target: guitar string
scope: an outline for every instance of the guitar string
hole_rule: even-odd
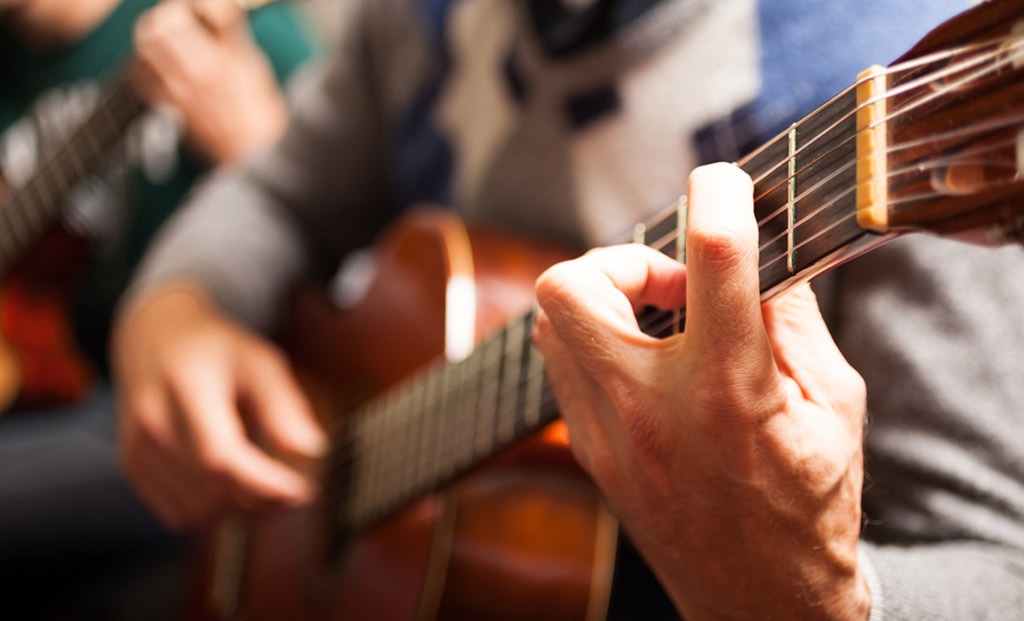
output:
[[[509,404],[509,408],[503,408],[499,405],[493,417],[489,422],[493,425],[494,421],[500,420],[510,415],[514,420],[517,414],[516,409],[518,401]],[[539,381],[537,374],[527,375],[524,381],[519,382],[517,386],[512,387],[511,391],[517,394],[522,391],[524,386],[528,385],[532,382]],[[990,150],[1000,146],[1009,146],[1005,143],[999,144],[994,145],[987,145],[976,151],[979,153],[986,149]],[[540,408],[547,407],[553,404],[553,400],[549,398],[540,400]],[[664,311],[661,316],[667,319],[667,324],[662,325],[671,325],[672,321],[671,311]],[[420,480],[414,487],[423,487],[424,483],[431,484],[432,478],[428,477],[424,480]],[[464,446],[466,444],[457,440],[452,443],[453,448],[458,449],[459,446]],[[891,177],[902,174],[905,170],[897,170],[888,175]],[[481,426],[478,420],[474,420],[474,429],[479,428]],[[931,196],[941,195],[942,192],[935,192],[928,195]],[[402,429],[402,425],[390,425],[395,428]],[[485,368],[480,375],[486,375],[487,369]],[[464,387],[465,383],[459,383],[458,387]],[[421,446],[420,451],[430,448]],[[407,412],[406,419],[413,413]],[[474,456],[473,451],[469,451],[469,455]],[[920,199],[922,196],[915,196],[914,199]],[[434,462],[439,455],[436,452]],[[465,454],[464,449],[459,454]],[[850,218],[855,218],[855,215],[851,215]],[[474,419],[479,418],[478,414]],[[673,238],[671,243],[675,243]],[[938,165],[942,165],[940,161]],[[473,442],[477,442],[474,438]],[[479,435],[474,433],[474,436]]]
[[[1014,117],[1005,118],[991,122],[985,126],[980,128],[976,126],[959,128],[953,132],[935,137],[920,140],[915,143],[904,144],[891,146],[886,149],[886,153],[893,154],[905,149],[942,140],[951,140],[957,138],[964,138],[971,132],[977,133],[980,131],[985,131],[999,128],[1014,124],[1020,121],[1021,115]],[[786,210],[792,207],[798,201],[793,201],[793,204],[787,202],[758,221],[758,226],[761,227],[770,221],[780,216]],[[965,82],[978,78],[987,73],[995,72],[999,70],[1001,66],[997,65],[979,74],[967,76],[959,82],[947,85],[945,89],[954,89],[962,88]],[[834,197],[809,215],[804,217],[794,224],[794,229],[806,223],[810,218],[826,209],[844,196],[840,196]],[[842,172],[849,167],[856,163],[852,162],[836,171],[812,187],[803,191],[804,195],[812,192],[819,186],[825,183],[832,177]],[[915,107],[944,94],[944,90],[940,90],[936,89],[930,97],[926,97],[915,102]],[[776,190],[790,180],[790,176],[786,179],[770,189],[762,192],[761,197],[765,196]],[[769,245],[778,241],[787,233],[783,232],[764,243],[760,249],[762,250]],[[899,115],[909,112],[906,110],[902,110],[886,117],[886,121],[891,121],[896,119]],[[923,80],[924,85],[929,85],[934,81],[934,77],[930,76]],[[845,142],[849,142],[852,138],[840,142],[828,152],[825,155],[832,152],[839,146]],[[963,69],[959,67],[950,73],[958,73]],[[771,171],[776,171],[781,168],[781,165],[777,165]],[[771,174],[770,171],[761,176],[762,179]],[[818,139],[821,135],[813,137],[812,141]],[[897,89],[893,89],[892,93],[898,94]],[[873,102],[867,102],[863,105],[871,105]],[[785,254],[781,257],[777,257],[775,260],[784,258]],[[851,112],[843,118],[849,118]],[[925,198],[923,195],[917,199]],[[838,120],[833,126],[838,125]],[[908,167],[908,169],[913,169],[913,167]],[[918,84],[917,87],[923,86]],[[807,170],[805,168],[800,171]]]
[[[884,69],[880,74],[860,78],[820,107],[817,111],[826,110],[833,104],[849,94],[866,82],[881,76],[895,78],[906,76],[926,65],[949,58],[993,47],[998,48],[987,55],[966,57],[957,64],[948,66],[939,71],[924,74],[916,79],[889,89],[880,97],[864,102],[809,139],[792,155],[795,157],[821,137],[828,134],[839,124],[850,119],[862,107],[874,105],[883,99],[890,99],[916,88],[927,89],[938,79],[943,79],[977,64],[983,64],[999,52],[999,47],[1011,41],[1017,43],[1024,41],[1024,35],[1011,35],[982,43],[969,45],[933,54]],[[755,159],[764,151],[787,137],[788,129],[741,160],[740,165]],[[790,163],[788,158],[778,162],[760,177],[754,176],[755,183],[759,182]],[[813,112],[793,125],[797,131],[815,116]]]
[[[109,114],[133,114],[133,105],[116,91],[100,101],[95,110],[88,116],[85,124],[71,135],[63,148],[49,150],[47,156],[26,183],[13,194],[0,212],[7,226],[3,227],[7,234],[4,249],[9,251],[3,258],[12,264],[29,244],[44,230],[46,225],[56,221],[55,216],[59,215],[64,206],[59,203],[59,197],[70,189],[74,176],[65,174],[65,166],[72,166],[79,175],[85,170],[78,152],[87,138],[95,143],[98,130],[97,123],[105,119],[110,123]],[[54,188],[43,182],[48,180],[55,181]]]
[[[96,148],[96,144],[105,144],[113,140],[142,109],[140,102],[127,85],[135,66],[114,77],[113,82],[105,88],[99,101],[80,126],[73,131],[58,148],[48,149],[26,183],[12,192],[0,207],[0,227],[4,240],[0,247],[1,272],[15,262],[25,250],[44,230],[47,225],[54,223],[64,207],[59,199],[70,190],[76,177],[82,177],[92,165],[81,161],[91,158],[82,157],[86,141],[93,143],[93,160],[102,155],[102,148]],[[102,129],[101,122],[111,129],[98,140]],[[70,165],[76,173],[69,175],[65,172]],[[56,181],[53,188],[45,181]]]
[[[869,127],[847,135],[831,146],[821,157],[825,157],[839,148],[850,143],[865,129],[872,129],[879,124],[894,122],[913,111],[917,107],[931,102],[955,90],[961,89],[968,83],[994,74],[1015,60],[1011,57],[1004,57],[1001,62],[991,66],[985,65],[991,58],[998,58],[1001,50],[997,49],[987,55],[967,59],[958,64],[947,67],[940,71],[925,74],[918,78],[890,89],[883,95],[857,105],[830,125],[811,137],[790,156],[771,165],[769,169],[759,173],[756,169],[750,172],[755,185],[783,169],[813,145],[844,122],[848,121],[861,109],[875,105],[884,100],[891,100],[915,90],[923,92],[925,96],[910,102],[911,106],[905,105]],[[982,70],[966,75],[956,82],[944,84],[940,90],[932,86],[936,79],[942,79],[962,72],[965,67],[971,67],[977,64],[984,65]],[[755,160],[758,153],[788,137],[788,130],[773,139],[762,148],[737,162],[741,166]],[[824,110],[872,77],[860,79],[818,110]],[[1016,43],[1024,42],[1024,35],[1008,36],[984,47],[1001,46],[1009,41]],[[900,77],[896,74],[906,75],[910,70],[921,68],[917,62],[909,69],[889,68],[884,74],[891,77]],[[757,199],[785,185],[793,177],[788,175],[776,185],[765,190]],[[815,112],[794,125],[798,136],[800,126],[815,116]],[[765,219],[777,216],[786,207],[784,206]],[[953,51],[940,56],[952,56],[959,52]],[[796,175],[805,170],[808,164],[797,170]]]
[[[537,381],[537,375],[527,376],[527,382],[520,382],[518,386],[512,388],[517,394],[522,391],[523,388],[530,380]],[[940,91],[937,95],[933,90],[930,96],[931,97],[927,96],[918,101],[918,102],[914,107],[918,105],[922,105],[920,102],[923,100],[930,100],[936,97],[941,95],[941,89],[935,89],[935,91]],[[961,87],[961,83],[952,83],[954,84],[945,85],[943,89],[948,90]],[[352,449],[355,445],[355,441],[359,438],[358,434],[352,434],[347,436],[347,438],[351,438]],[[540,402],[545,405],[550,405],[553,401],[549,398],[545,399]],[[504,412],[498,411],[495,414],[494,420],[500,419]],[[359,455],[353,453],[355,451],[349,451],[345,453],[354,458]],[[891,120],[895,118],[899,113],[888,116],[886,120]],[[927,79],[927,84],[931,84],[934,80],[933,76]],[[828,132],[828,129],[814,138],[815,140]],[[998,68],[994,69],[989,69],[982,73],[990,73]],[[804,223],[811,218],[805,218],[800,221],[800,224]],[[385,414],[389,411],[396,411],[389,408],[385,408]],[[903,147],[902,145],[900,146],[891,148],[891,150],[895,150]],[[481,426],[475,422],[473,426],[477,428]],[[399,411],[398,414],[391,416],[392,419],[396,416],[402,414]],[[396,421],[388,419],[388,423],[393,423]],[[352,415],[358,415],[359,411],[358,410]],[[412,414],[407,414],[406,417],[407,418],[412,416]],[[348,420],[347,423],[351,423],[356,421]],[[846,190],[844,194],[849,192],[851,190]],[[963,70],[962,68],[958,68],[957,71]],[[464,386],[464,384],[460,384],[460,388]],[[483,372],[486,373],[487,369],[484,369]],[[403,428],[400,425],[396,428]],[[426,447],[419,447],[421,450]],[[513,404],[512,406],[513,408],[517,405]],[[513,418],[516,412],[513,412]],[[391,427],[395,425],[387,425]],[[953,71],[949,72],[953,74]],[[862,105],[868,105],[867,103]],[[857,106],[858,109],[861,106]],[[891,173],[889,176],[893,176]],[[820,209],[816,211],[822,211]]]

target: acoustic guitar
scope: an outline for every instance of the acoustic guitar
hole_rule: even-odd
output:
[[[148,107],[135,95],[131,80],[137,67],[132,63],[114,73],[105,86],[95,109],[69,134],[68,138],[45,153],[38,168],[24,184],[12,191],[0,184],[0,370],[0,414],[17,401],[30,406],[69,402],[83,395],[91,385],[93,372],[77,345],[72,323],[68,315],[80,273],[90,258],[89,241],[62,226],[61,219],[70,193],[101,164],[123,139],[135,119]],[[237,0],[247,11],[268,4],[270,0]]]
[[[296,619],[605,619],[617,570],[617,524],[557,438],[558,409],[531,339],[532,279],[560,254],[545,248],[519,245],[491,231],[466,229],[450,211],[415,210],[381,239],[375,276],[362,303],[345,311],[307,300],[295,308],[296,331],[288,341],[297,368],[334,440],[318,508],[227,523],[200,546],[193,618]],[[920,230],[995,243],[1020,242],[1024,233],[1024,0],[990,0],[942,24],[891,66],[869,68],[849,88],[738,163],[754,180],[755,208],[760,230],[760,278],[764,300],[900,235]],[[630,238],[677,258],[684,255],[686,203],[684,199],[636,228]],[[683,328],[684,310],[651,310],[639,318],[647,333],[665,337]]]

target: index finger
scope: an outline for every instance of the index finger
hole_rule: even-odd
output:
[[[680,264],[661,253],[647,247],[636,245],[624,245],[596,249],[575,260],[561,263],[547,270],[537,281],[536,292],[538,302],[559,335],[580,357],[581,362],[593,371],[602,365],[614,367],[614,357],[607,354],[622,349],[622,344],[632,344],[654,339],[641,332],[633,309],[646,304],[668,309],[683,306],[685,299],[685,269]]]

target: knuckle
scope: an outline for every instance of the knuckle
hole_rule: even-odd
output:
[[[290,372],[291,364],[288,358],[280,349],[268,344],[257,342],[238,352],[241,366],[261,378],[271,378],[286,375]]]
[[[690,249],[701,261],[705,269],[710,268],[728,269],[734,266],[744,259],[748,250],[744,246],[740,237],[735,231],[719,227],[712,227],[708,228],[696,228],[687,233],[687,244]]]
[[[547,306],[552,300],[556,300],[560,298],[564,288],[564,284],[570,277],[574,269],[572,262],[562,262],[556,264],[545,270],[536,281],[535,288],[538,301],[542,306]]]

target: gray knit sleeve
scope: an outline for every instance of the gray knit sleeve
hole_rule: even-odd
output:
[[[867,380],[870,424],[866,436],[863,551],[876,577],[873,596],[878,606],[871,619],[1009,619],[1024,616],[1024,355],[1024,287],[1024,253],[1018,248],[981,248],[918,234],[892,243],[826,276],[830,287],[821,289],[834,334],[845,355]]]

